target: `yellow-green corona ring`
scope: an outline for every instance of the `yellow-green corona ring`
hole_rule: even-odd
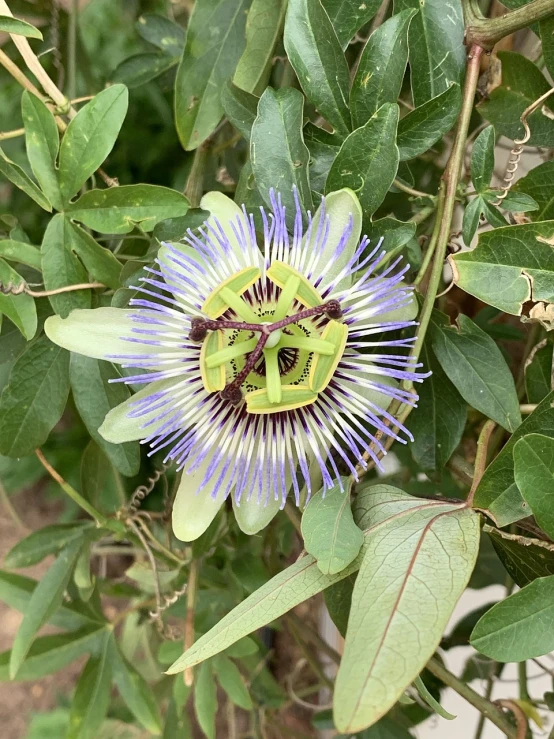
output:
[[[361,236],[361,208],[352,190],[342,190],[326,196],[315,215],[303,214],[298,204],[290,231],[279,195],[271,194],[272,212],[261,209],[262,234],[258,238],[253,217],[221,193],[208,193],[200,203],[211,215],[201,228],[188,232],[180,243],[162,243],[156,262],[128,309],[104,308],[74,311],[68,318],[50,317],[45,324],[50,339],[73,351],[137,369],[120,380],[145,387],[108,414],[99,432],[111,443],[140,439],[184,471],[173,510],[173,528],[180,540],[191,541],[206,529],[227,497],[231,495],[238,523],[249,534],[262,529],[292,493],[298,503],[302,486],[310,492],[310,467],[319,467],[325,490],[340,480],[339,465],[354,475],[373,445],[384,452],[380,435],[392,435],[387,408],[393,398],[413,404],[417,397],[400,389],[397,381],[422,379],[408,353],[412,338],[382,338],[385,332],[413,326],[415,304],[410,289],[401,282],[407,268],[383,261],[384,251]]]

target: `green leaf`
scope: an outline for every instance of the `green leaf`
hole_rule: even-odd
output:
[[[14,640],[11,653],[9,670],[11,679],[15,678],[27,655],[38,630],[46,623],[61,603],[73,569],[83,543],[80,539],[72,542],[62,550],[53,564],[39,582],[32,595],[20,626]]]
[[[39,271],[41,270],[41,257],[40,250],[36,247],[28,243],[9,239],[2,239],[0,242],[0,256],[7,260],[27,265]]]
[[[33,643],[17,675],[17,681],[34,680],[53,673],[59,671],[84,654],[96,650],[106,631],[105,626],[96,624],[87,626],[75,632],[38,637]],[[6,681],[10,680],[9,671],[9,666],[11,651],[0,653],[0,681]]]
[[[79,679],[71,706],[69,727],[66,739],[92,739],[96,735],[106,716],[110,700],[112,673],[112,659],[111,652],[115,647],[113,641],[112,632],[107,632],[102,647],[97,656],[90,657]]]
[[[553,354],[554,346],[549,342],[534,352],[530,362],[526,363],[525,372],[525,384],[528,402],[534,404],[538,404],[554,389],[553,384]]]
[[[113,656],[113,665],[114,681],[123,700],[133,714],[144,728],[144,729],[152,734],[159,735],[162,731],[162,719],[156,698],[152,690],[146,681],[141,675],[127,660],[116,646]]]
[[[134,55],[123,60],[114,71],[111,77],[112,83],[121,83],[130,89],[133,89],[147,83],[163,74],[165,72],[178,64],[178,59],[172,57],[162,52],[147,52]]]
[[[78,255],[87,270],[94,279],[114,289],[121,287],[120,276],[122,268],[119,262],[109,249],[102,247],[85,231],[77,225],[72,223],[68,228],[69,238],[69,248]]]
[[[504,526],[529,515],[529,508],[522,498],[516,485],[514,477],[514,460],[513,453],[516,442],[527,434],[540,433],[554,438],[554,409],[550,406],[554,399],[554,393],[550,393],[522,423],[486,470],[480,482],[475,495],[474,506],[487,510],[499,526]]]
[[[462,235],[466,246],[471,246],[473,240],[479,226],[481,216],[483,212],[484,204],[484,200],[479,194],[467,204],[464,211],[462,227]]]
[[[309,152],[304,143],[302,134],[304,98],[300,92],[292,88],[285,88],[275,91],[271,88],[267,88],[260,99],[258,107],[258,114],[252,127],[250,145],[250,155],[253,172],[258,189],[267,204],[270,205],[269,189],[273,188],[280,193],[287,210],[287,220],[291,226],[294,221],[296,210],[292,186],[296,185],[301,204],[307,209],[313,207],[308,177]]]
[[[502,209],[512,212],[531,212],[539,209],[539,205],[531,196],[524,193],[511,190],[502,201],[501,206]],[[497,191],[491,191],[490,194],[494,193],[495,199],[497,199],[498,193]],[[490,193],[486,193],[487,198]]]
[[[495,603],[491,602],[477,608],[471,611],[461,618],[454,626],[447,637],[444,637],[441,641],[441,648],[446,650],[461,646],[467,647],[470,635],[479,620]],[[479,567],[479,559],[475,569]]]
[[[310,153],[310,161],[309,176],[311,188],[313,192],[323,193],[325,189],[325,185],[329,171],[339,151],[342,141],[341,137],[336,134],[332,134],[318,127],[309,122],[304,129],[304,139]]]
[[[85,498],[97,507],[102,492],[106,483],[109,466],[107,459],[103,451],[95,441],[91,440],[85,449],[81,460],[80,475],[81,491]]]
[[[327,193],[347,187],[353,190],[358,197],[364,211],[364,216],[368,220],[384,199],[396,175],[399,159],[398,148],[396,144],[396,133],[399,113],[398,104],[385,103],[363,127],[356,130],[346,138],[332,166],[328,176],[325,189]]]
[[[236,86],[229,80],[222,88],[221,99],[225,114],[228,119],[247,141],[249,141],[253,124],[256,118],[259,98],[243,90]]]
[[[356,575],[352,574],[327,588],[324,592],[325,603],[330,616],[333,622],[342,636],[345,637],[350,611],[353,591]]]
[[[554,477],[554,439],[540,434],[529,434],[518,440],[514,447],[514,475],[517,486],[523,498],[529,505],[538,523],[545,533],[552,539],[554,535],[554,509],[551,498],[554,491],[553,485]]]
[[[6,295],[0,292],[0,321],[2,315],[6,315],[14,324],[28,341],[33,338],[36,332],[38,323],[35,300],[30,296],[24,293],[18,295],[8,294]],[[9,285],[16,287],[24,282],[23,278],[2,259],[0,259],[0,284],[8,286]]]
[[[244,50],[246,41],[245,36],[246,13],[251,0],[198,0],[195,4],[189,24],[186,44],[178,71],[175,86],[175,118],[177,131],[182,145],[186,150],[195,149],[213,132],[222,117],[223,109],[220,98],[221,86],[232,74]]]
[[[252,700],[244,682],[242,675],[234,663],[228,657],[220,655],[214,661],[214,670],[220,685],[233,703],[247,711],[252,710],[253,706]]]
[[[9,606],[23,613],[27,612],[34,593],[39,584],[33,579],[17,574],[0,571],[0,600]],[[48,622],[60,628],[75,630],[80,629],[93,623],[104,623],[88,605],[79,602],[75,603],[64,603],[48,617]]]
[[[519,403],[512,375],[500,350],[494,341],[467,316],[460,314],[457,320],[459,329],[449,326],[447,317],[435,312],[432,322],[432,330],[431,334],[433,350],[444,371],[467,403],[511,432],[515,431],[521,422]]]
[[[387,215],[386,217],[373,221],[366,225],[365,233],[370,240],[371,244],[376,244],[383,237],[382,247],[391,258],[399,253],[406,244],[411,241],[415,234],[416,230],[416,224],[412,222],[406,222],[400,221]]]
[[[542,44],[542,52],[547,70],[548,70],[551,76],[554,75],[554,17],[550,16],[539,22],[539,31]]]
[[[259,650],[258,644],[250,637],[244,637],[244,638],[230,646],[225,651],[226,655],[233,658],[241,658],[256,654]]]
[[[479,193],[485,191],[489,186],[493,174],[494,166],[495,133],[493,126],[487,126],[478,136],[474,143],[471,156],[471,179],[475,189]]]
[[[240,639],[274,620],[304,601],[355,572],[359,567],[365,552],[371,544],[373,533],[381,528],[384,523],[379,519],[373,520],[368,513],[363,496],[359,496],[357,525],[363,529],[367,529],[361,553],[353,563],[336,575],[323,575],[317,566],[316,560],[310,555],[306,555],[277,575],[255,592],[217,623],[209,632],[198,639],[192,647],[169,668],[168,674],[175,674],[206,660],[224,650]],[[415,508],[442,505],[435,502],[421,501],[388,486],[379,486],[382,493],[381,502],[395,501],[400,495],[402,505],[407,517]],[[447,509],[458,510],[459,507],[446,505]]]
[[[494,125],[497,134],[504,135],[513,140],[524,136],[524,127],[520,120],[523,111],[537,99],[550,89],[550,85],[534,63],[520,54],[507,51],[499,51],[497,55],[502,64],[502,83],[493,90],[488,99],[476,108],[485,119]],[[551,97],[536,111],[526,118],[532,134],[528,146],[554,146],[554,120],[542,111],[546,109],[554,112],[553,103]]]
[[[0,31],[3,32],[35,39],[43,40],[42,34],[39,30],[29,23],[15,18],[11,16],[0,15]]]
[[[142,38],[149,43],[157,47],[171,57],[176,57],[181,56],[184,48],[186,37],[186,30],[181,26],[168,18],[158,14],[151,13],[147,13],[140,16],[135,24],[137,31]]]
[[[535,539],[533,544],[526,541],[521,543],[505,538],[500,532],[492,531],[489,535],[495,550],[509,575],[520,588],[536,579],[550,575],[554,575],[554,551],[547,548],[550,544]]]
[[[117,84],[109,87],[96,95],[93,99],[80,109],[76,116],[72,119],[62,139],[59,157],[59,173],[60,189],[63,200],[67,204],[87,180],[103,163],[113,148],[126,114],[128,105],[128,92],[124,85]]]
[[[539,657],[554,650],[554,632],[545,626],[554,615],[554,575],[535,580],[493,607],[481,618],[471,635],[471,645],[480,652],[500,662],[516,662]]]
[[[409,427],[414,437],[414,441],[409,447],[415,462],[426,471],[442,470],[461,441],[467,417],[467,406],[444,371],[428,345],[424,344],[421,355],[425,370],[431,370],[432,374],[418,388],[419,399],[418,405],[410,415]]]
[[[76,232],[71,223],[63,214],[57,214],[50,221],[44,234],[41,251],[42,257],[42,270],[46,290],[54,290],[69,285],[86,283],[88,279],[87,273],[82,264],[75,255]],[[74,308],[90,308],[90,290],[81,290],[49,296],[49,300],[54,310],[63,317],[67,317]]]
[[[453,83],[461,84],[465,70],[466,58],[464,43],[464,24],[460,0],[400,0],[394,0],[394,11],[398,12],[412,7],[419,10],[412,22],[409,34],[409,55],[411,74],[411,81],[414,103],[417,108],[446,90]]]
[[[7,157],[0,147],[0,172],[17,187],[23,191],[31,198],[42,208],[50,212],[52,211],[52,206],[50,202],[38,187],[29,177],[22,168]]]
[[[233,84],[247,92],[260,95],[267,84],[270,74],[275,45],[281,33],[286,7],[286,0],[252,0],[246,23],[246,47],[237,65],[233,79]]]
[[[346,135],[352,129],[350,114],[347,101],[350,82],[348,66],[345,57],[330,20],[319,0],[289,0],[284,31],[284,44],[290,62],[307,97],[337,132]]]
[[[97,189],[88,191],[68,207],[66,211],[71,218],[79,221],[89,228],[104,234],[123,234],[130,233],[138,223],[144,231],[152,231],[157,224],[166,219],[184,216],[189,208],[189,202],[186,197],[176,190],[155,185],[140,184],[123,186],[101,190]]]
[[[408,58],[408,30],[410,23],[416,12],[416,9],[408,9],[391,17],[376,29],[369,38],[362,52],[350,93],[350,105],[354,129],[363,126],[384,103],[396,103],[401,90]]]
[[[65,407],[69,392],[69,352],[53,344],[44,334],[29,346],[16,361],[11,371],[8,383],[0,398],[0,454],[12,457],[21,457],[32,453],[45,442],[51,430],[59,420]]]
[[[39,98],[25,90],[22,96],[22,117],[25,129],[25,137],[27,154],[31,168],[42,190],[55,209],[61,210],[63,205],[58,179],[56,164],[59,148],[59,134],[53,114]]]
[[[550,160],[535,167],[525,176],[518,180],[513,187],[508,196],[519,193],[526,194],[534,199],[538,206],[538,210],[530,216],[533,221],[545,221],[554,219],[554,161]]]
[[[474,250],[455,255],[453,259],[456,269],[456,284],[467,292],[507,313],[514,315],[521,315],[523,303],[529,300],[554,302],[554,250],[550,241],[554,236],[554,220],[513,226],[507,226],[482,233],[477,246]]]
[[[194,686],[194,708],[196,717],[201,728],[205,735],[209,739],[215,739],[216,733],[217,693],[217,687],[213,676],[211,663],[203,663],[200,667],[197,673]]]
[[[322,0],[322,4],[330,19],[338,39],[343,49],[346,49],[350,41],[360,29],[372,19],[381,5],[381,0],[366,0],[362,3],[357,0]]]
[[[350,497],[351,481],[347,478],[342,478],[343,491],[338,484],[327,491],[323,495],[321,490],[311,498],[302,516],[301,526],[305,550],[316,558],[318,566],[323,574],[332,575],[339,572],[349,565],[358,555],[364,539],[363,534],[354,522],[350,505]]]
[[[75,540],[82,538],[85,531],[93,526],[92,521],[80,521],[76,522],[54,524],[37,530],[19,541],[5,556],[4,565],[9,568],[21,568],[31,566],[41,561],[46,556],[50,554],[56,554],[65,546]]]
[[[414,685],[421,698],[426,702],[429,707],[441,717],[448,720],[454,720],[456,716],[447,712],[433,696],[428,689],[419,675],[414,681]]]
[[[417,677],[436,648],[452,612],[469,579],[477,556],[479,540],[479,515],[465,507],[416,499],[391,486],[377,485],[360,490],[356,503],[358,524],[365,527],[371,522],[372,530],[367,539],[367,546],[355,585],[343,656],[335,684],[334,718],[338,731],[356,732],[374,723],[395,703],[409,684]],[[401,669],[390,672],[390,653],[403,654]]]
[[[330,576],[323,575],[317,566],[316,560],[312,556],[308,555],[302,557],[295,563],[277,575],[247,598],[238,606],[217,623],[209,632],[198,639],[192,647],[169,668],[168,674],[174,674],[203,661],[226,649],[240,639],[274,620],[304,601],[347,576],[359,567],[359,558],[350,566],[336,575]]]
[[[130,392],[127,386],[121,382],[113,383],[109,381],[121,377],[110,363],[72,353],[70,367],[71,387],[76,406],[91,436],[104,452],[112,464],[125,476],[133,476],[138,472],[140,464],[140,448],[138,442],[127,442],[120,444],[109,443],[97,432],[109,411],[130,397]]]
[[[399,149],[401,161],[414,158],[427,151],[449,131],[450,131],[457,119],[461,103],[461,93],[459,84],[452,84],[437,96],[429,100],[406,115],[399,121],[397,142]]]

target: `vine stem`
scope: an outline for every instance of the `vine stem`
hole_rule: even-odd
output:
[[[463,0],[464,13],[466,21],[466,43],[479,46],[486,50],[492,49],[495,44],[503,38],[536,22],[554,14],[554,0],[535,0],[500,17],[492,19],[483,18],[476,3],[471,0]]]
[[[425,262],[432,263],[431,274],[420,314],[416,337],[409,356],[418,359],[421,352],[432,314],[434,304],[439,288],[450,235],[456,200],[457,187],[461,177],[463,166],[465,147],[480,70],[480,61],[485,49],[474,43],[469,50],[466,77],[458,126],[452,150],[442,178],[437,201],[437,222],[428,249]],[[405,405],[400,401],[394,401],[389,408],[389,414],[397,419],[403,425],[413,408],[409,405]],[[365,467],[358,465],[356,471],[359,477],[374,467],[376,462],[370,456],[379,452],[374,441],[363,456]],[[411,390],[413,386],[412,381],[404,381],[404,389]],[[390,436],[384,446],[387,451],[394,441]],[[375,437],[377,443],[384,434],[378,432]]]
[[[527,718],[522,708],[514,701],[505,699],[496,701],[497,704],[509,710],[513,715],[516,721],[517,730],[516,739],[526,739],[528,726]]]
[[[195,634],[194,626],[199,568],[199,559],[192,559],[190,564],[189,575],[187,586],[186,611],[184,634],[184,650],[185,652],[193,646]],[[184,672],[183,676],[185,685],[190,687],[193,683],[193,668],[187,668]]]
[[[474,472],[472,484],[467,500],[468,507],[472,506],[475,494],[486,467],[487,459],[488,447],[491,435],[496,425],[495,422],[489,419],[483,426],[478,438],[477,445],[477,453],[474,468]]]
[[[521,735],[508,721],[503,712],[493,703],[480,695],[469,686],[445,668],[438,659],[432,658],[427,664],[427,669],[442,682],[456,692],[499,728],[509,739],[520,739]]]

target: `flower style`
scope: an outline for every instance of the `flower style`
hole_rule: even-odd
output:
[[[387,265],[380,243],[372,249],[366,236],[360,240],[362,213],[353,191],[342,190],[326,196],[315,215],[304,214],[296,198],[296,212],[290,220],[292,235],[287,229],[287,216],[279,195],[271,194],[272,214],[261,208],[263,243],[258,247],[254,218],[221,193],[208,193],[200,203],[211,215],[195,233],[189,230],[182,243],[163,243],[156,260],[129,309],[105,308],[73,311],[65,320],[58,316],[47,318],[46,333],[53,341],[69,350],[134,368],[137,373],[120,378],[123,382],[146,386],[108,414],[99,431],[107,441],[117,443],[139,439],[184,471],[174,506],[173,526],[176,537],[189,542],[206,529],[225,499],[231,494],[237,519],[242,529],[252,534],[265,526],[292,491],[298,505],[304,485],[308,496],[314,468],[320,472],[324,490],[340,483],[339,465],[357,478],[356,465],[365,466],[367,456],[380,465],[374,449],[384,453],[382,434],[399,438],[385,422],[393,420],[386,410],[393,398],[412,405],[418,397],[399,388],[399,380],[422,380],[414,359],[388,352],[390,347],[408,348],[413,338],[380,339],[382,333],[414,325],[416,310],[412,290],[401,282],[408,266],[398,270],[399,259]],[[402,426],[398,432],[412,438]]]

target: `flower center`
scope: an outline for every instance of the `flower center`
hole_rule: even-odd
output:
[[[337,300],[324,301],[310,282],[295,269],[282,262],[273,262],[266,275],[281,290],[274,305],[259,305],[261,316],[241,297],[262,276],[258,268],[248,268],[234,274],[209,295],[202,307],[208,319],[194,318],[191,323],[190,339],[201,343],[200,366],[204,387],[209,392],[220,392],[222,398],[233,404],[239,404],[243,399],[242,385],[246,384],[248,390],[245,397],[247,412],[261,414],[289,410],[313,403],[329,383],[344,351],[348,333],[347,325],[339,322],[343,312]],[[321,331],[315,326],[324,315],[328,320]],[[228,319],[224,314],[235,315],[240,320]],[[300,311],[293,308],[298,304],[304,306]]]

